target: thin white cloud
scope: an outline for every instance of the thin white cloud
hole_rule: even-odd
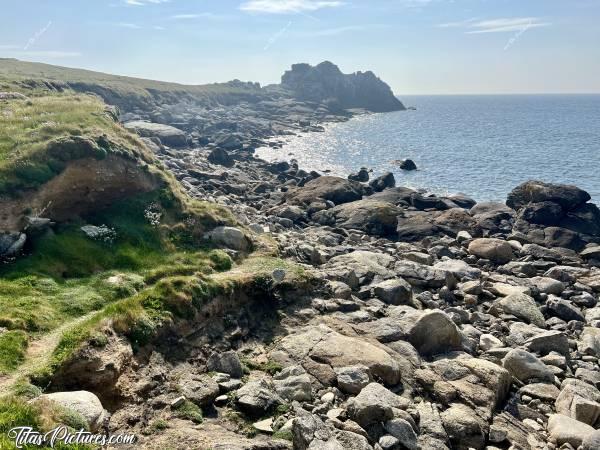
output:
[[[528,29],[549,26],[551,22],[546,22],[537,17],[517,17],[515,18],[502,18],[486,20],[480,20],[477,18],[473,18],[462,21],[443,23],[436,25],[440,28],[461,28],[466,29],[465,34],[472,34],[510,32],[520,31]]]
[[[466,27],[470,25],[474,22],[480,19],[476,18],[471,18],[462,21],[450,22],[438,24],[437,23],[436,27],[441,28],[461,28]]]
[[[301,13],[316,11],[325,8],[331,8],[343,5],[343,1],[298,0],[250,0],[240,5],[240,9],[247,12],[278,14]]]
[[[122,22],[118,23],[115,23],[114,26],[122,28],[133,29],[139,29],[143,28],[139,25],[132,23],[127,23]]]
[[[549,26],[552,24],[548,22],[543,22],[540,18],[532,17],[526,17],[522,18],[513,18],[488,20],[474,23],[470,26],[471,30],[466,32],[468,34],[491,33],[502,32],[513,32],[528,29]]]
[[[171,0],[125,0],[126,5],[139,6],[144,6],[150,4],[160,4],[169,2]]]
[[[223,20],[228,19],[232,16],[221,15],[208,12],[203,12],[201,13],[178,14],[170,16],[170,19],[175,20],[189,20],[202,19],[219,20]]]
[[[340,35],[345,33],[354,32],[360,32],[374,29],[379,28],[388,28],[388,26],[381,24],[367,24],[363,25],[355,25],[333,28],[295,33],[296,36],[303,37],[324,37]]]

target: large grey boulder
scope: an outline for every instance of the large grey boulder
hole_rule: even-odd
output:
[[[393,408],[404,409],[408,406],[408,401],[390,391],[380,384],[373,382],[364,387],[358,395],[349,401],[348,411],[351,418],[364,428],[374,423],[383,422],[390,420],[394,417]]]
[[[401,370],[399,365],[385,347],[375,341],[373,342],[367,339],[343,335],[324,325],[307,327],[282,339],[271,354],[272,358],[279,360],[283,363],[296,363],[303,366],[307,372],[326,384],[330,384],[336,381],[335,369],[351,366],[362,365],[368,368],[372,376],[381,378],[386,384],[395,385],[401,380]]]
[[[479,450],[483,449],[485,445],[485,438],[487,425],[480,419],[474,411],[465,405],[461,404],[454,404],[449,408],[440,414],[450,441],[453,444],[452,448],[463,449],[468,449],[473,448]]]
[[[503,264],[509,262],[514,258],[512,246],[507,242],[499,239],[491,238],[480,238],[471,241],[468,247],[468,251],[472,254],[491,261],[498,264]]]
[[[331,258],[324,268],[328,273],[343,273],[350,270],[360,282],[369,281],[375,277],[386,279],[394,277],[394,272],[390,269],[395,260],[392,256],[383,253],[359,250]]]
[[[523,382],[527,382],[531,380],[554,382],[555,375],[550,368],[534,355],[522,349],[513,349],[503,358],[503,367],[509,371],[513,377]]]
[[[398,215],[402,212],[399,208],[390,203],[370,199],[368,198],[362,200],[354,201],[337,206],[329,210],[320,211],[312,216],[314,220],[326,225],[336,225],[348,229],[358,229],[372,235],[384,236],[394,234],[398,223]]]
[[[233,167],[235,163],[234,159],[227,153],[227,151],[221,148],[214,148],[207,157],[208,161],[214,164],[226,167]]]
[[[566,443],[570,444],[573,448],[577,448],[596,431],[589,425],[561,414],[554,414],[549,417],[547,426],[549,435],[559,446]]]
[[[600,418],[600,392],[596,387],[581,380],[569,378],[564,380],[560,393],[557,397],[555,403],[556,412],[590,425],[595,426]]]
[[[337,205],[362,199],[362,186],[358,183],[332,176],[321,176],[308,182],[303,186],[295,189],[291,189],[286,196],[287,202],[293,204],[303,204],[308,205],[312,203],[317,199],[328,200]]]
[[[454,353],[446,357],[440,358],[415,372],[415,377],[423,388],[442,403],[448,404],[459,398],[470,405],[476,405],[478,415],[488,420],[492,417],[495,408],[505,400],[510,388],[512,379],[509,372],[499,365],[486,360],[471,357],[465,354]]]
[[[273,384],[270,380],[262,379],[250,381],[236,392],[236,403],[238,408],[248,415],[254,417],[260,417],[271,411],[278,406],[284,403],[283,399],[277,393]]]
[[[408,335],[408,340],[418,351],[422,355],[429,355],[442,353],[461,348],[462,340],[462,335],[453,321],[443,312],[439,310],[433,310],[425,313],[418,318],[410,329]]]
[[[207,361],[207,367],[209,371],[225,373],[234,378],[241,378],[243,375],[243,370],[240,359],[235,351],[228,351],[221,353],[214,352],[216,353],[211,354]]]
[[[478,279],[481,275],[481,270],[477,268],[471,266],[464,261],[456,259],[449,259],[438,262],[432,268],[450,273],[459,279]]]
[[[492,306],[493,311],[511,315],[542,328],[545,327],[545,320],[534,299],[528,295],[521,293],[515,293],[496,300]]]
[[[239,228],[223,226],[220,226],[205,234],[203,238],[214,243],[219,246],[223,246],[234,250],[243,251],[247,251],[251,246],[251,241]]]
[[[411,303],[412,297],[412,290],[411,285],[401,278],[392,279],[383,281],[373,286],[373,290],[376,297],[388,304],[395,305],[407,304]]]
[[[211,405],[218,396],[220,392],[218,383],[210,377],[206,375],[196,376],[191,374],[183,377],[179,382],[179,389],[181,394],[194,403],[202,407]]]
[[[592,433],[588,434],[587,434],[582,443],[582,449],[580,450],[595,450],[600,449],[600,430],[597,430]]]
[[[49,401],[69,410],[75,411],[85,419],[90,427],[90,431],[94,432],[99,430],[102,426],[107,414],[102,404],[96,395],[87,391],[74,391],[70,392],[59,392],[48,394],[44,394],[35,401]]]
[[[392,436],[396,438],[403,447],[409,450],[419,450],[418,439],[417,434],[410,423],[400,418],[394,418],[394,419],[387,421],[384,425],[385,430]]]
[[[559,204],[562,208],[568,211],[572,210],[592,199],[587,192],[572,185],[554,184],[531,180],[524,183],[513,189],[508,195],[506,203],[508,206],[516,210],[530,203],[547,202],[551,202]]]
[[[358,394],[364,387],[368,385],[371,380],[371,376],[367,367],[360,365],[356,366],[352,366],[337,368],[335,371],[337,379],[338,388],[343,392],[350,394]]]
[[[310,401],[312,398],[312,390],[311,379],[304,369],[300,366],[291,366],[284,369],[274,377],[273,383],[278,394],[283,398],[290,401]]]
[[[139,121],[132,121],[124,124],[125,127],[136,132],[143,137],[155,137],[159,139],[162,144],[171,147],[186,147],[188,144],[185,132],[177,128],[167,125],[149,122]]]

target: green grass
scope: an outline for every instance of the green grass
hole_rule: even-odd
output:
[[[184,402],[175,409],[175,415],[180,418],[193,421],[194,423],[201,424],[203,421],[203,416],[201,408],[189,400],[185,400]]]
[[[273,434],[273,438],[275,439],[279,439],[286,440],[292,442],[293,440],[293,433],[289,430],[283,430],[281,431],[277,431]]]
[[[251,370],[256,370],[261,371],[267,373],[272,376],[276,374],[282,370],[283,366],[275,361],[269,360],[266,362],[256,362],[252,360],[248,359],[244,359],[243,362],[246,367]]]
[[[68,426],[72,425],[79,426],[84,425],[85,420],[78,414],[71,412],[67,412],[63,409],[51,408],[43,408],[39,405],[34,403],[28,403],[25,399],[14,396],[8,397],[0,398],[0,449],[5,450],[11,450],[17,448],[12,440],[8,436],[9,431],[15,427],[21,427],[28,426],[37,431],[45,432],[62,423]],[[88,446],[59,444],[53,449],[64,450],[88,450],[92,448]],[[41,447],[32,445],[28,445],[21,448],[28,450],[42,450],[49,449],[49,447]]]
[[[62,90],[68,89],[80,92],[93,92],[103,97],[108,104],[127,106],[129,110],[139,106],[147,108],[157,103],[176,103],[184,99],[208,104],[228,97],[235,96],[239,98],[255,97],[261,95],[261,91],[251,86],[226,83],[217,83],[202,85],[187,85],[120,76],[85,70],[0,58],[0,90],[17,91],[26,94],[35,94],[47,92],[50,86]]]
[[[22,331],[8,331],[0,334],[0,374],[4,374],[16,369],[23,360],[27,348],[28,338],[26,333]]]
[[[51,94],[45,96],[33,97],[29,100],[13,100],[0,102],[0,194],[16,195],[20,190],[35,188],[48,181],[61,172],[69,161],[89,157],[103,160],[110,152],[151,162],[152,158],[140,140],[116,122],[114,116],[106,109],[106,105],[98,97],[86,95]]]

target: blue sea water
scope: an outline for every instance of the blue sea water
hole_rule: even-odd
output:
[[[417,110],[360,116],[344,123],[328,125],[324,133],[308,133],[291,137],[282,149],[260,149],[257,155],[266,159],[297,159],[301,167],[320,170],[330,169],[334,174],[345,176],[363,166],[373,169],[375,175],[389,170],[395,173],[397,184],[419,188],[442,194],[462,192],[480,201],[491,200],[504,201],[508,192],[522,182],[531,179],[576,185],[588,191],[596,202],[600,204],[600,95],[488,95],[482,96],[405,96],[400,98],[406,106],[415,106]],[[414,172],[401,171],[393,160],[412,158],[420,169]]]

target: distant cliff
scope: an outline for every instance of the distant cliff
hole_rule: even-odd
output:
[[[315,66],[303,63],[292,65],[291,70],[286,71],[282,77],[282,86],[293,91],[297,99],[320,102],[331,99],[337,102],[340,107],[345,109],[354,108],[363,108],[375,112],[387,112],[405,109],[404,105],[395,97],[390,87],[371,71],[348,74],[343,74],[337,66],[329,61],[325,61]]]

